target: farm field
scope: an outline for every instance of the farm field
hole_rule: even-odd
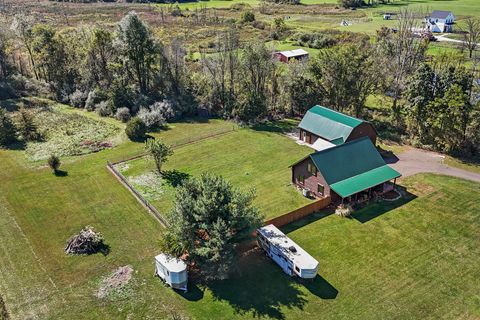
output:
[[[312,202],[300,194],[291,183],[291,174],[290,165],[312,152],[310,148],[298,145],[291,139],[281,133],[292,129],[291,122],[285,121],[274,125],[260,125],[250,129],[241,129],[174,149],[174,154],[163,167],[164,177],[161,181],[154,171],[154,162],[145,158],[138,159],[119,165],[119,169],[136,188],[161,212],[169,212],[173,205],[175,186],[179,184],[181,180],[191,176],[198,176],[204,172],[212,172],[221,175],[237,187],[244,190],[255,188],[257,196],[254,202],[268,219],[286,213]],[[224,121],[212,121],[212,127],[216,126]],[[206,132],[210,132],[209,127],[205,127]],[[162,139],[162,132],[157,136]],[[172,132],[178,129],[173,127]]]

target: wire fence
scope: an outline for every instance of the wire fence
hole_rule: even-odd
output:
[[[134,156],[116,161],[115,162],[107,161],[107,168],[134,196],[141,205],[146,209],[165,227],[169,225],[168,221],[161,215],[159,211],[142,196],[115,167],[115,165],[121,164],[127,162],[144,157],[148,154],[146,152],[142,152],[142,153]],[[217,132],[202,136],[197,136],[187,139],[178,142],[171,145],[172,148],[177,148],[223,135],[236,131],[236,126],[234,125],[230,128],[221,130]]]
[[[168,221],[161,215],[159,211],[144,198],[127,180],[114,166],[109,160],[107,164],[107,169],[123,184],[146,209],[165,227],[169,225]]]
[[[222,130],[217,132],[202,136],[190,137],[192,138],[182,140],[178,142],[174,143],[170,145],[173,149],[178,148],[209,139],[224,135],[230,133],[231,133],[237,130],[235,125],[234,124],[231,128],[225,129]],[[112,165],[116,165],[137,159],[147,156],[147,152],[143,152],[139,154],[128,158],[127,158],[112,162],[111,163]]]

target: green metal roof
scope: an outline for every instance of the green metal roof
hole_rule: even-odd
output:
[[[401,175],[398,172],[387,166],[385,162],[371,141],[367,136],[359,139],[340,145],[311,154],[310,157],[327,182],[336,193],[343,196],[353,190],[358,190],[351,194],[364,190]]]
[[[400,174],[396,171],[387,165],[385,165],[353,177],[338,182],[331,185],[330,186],[337,194],[344,198],[359,192],[378,185],[387,181],[391,180],[400,176]]]
[[[345,142],[353,129],[364,121],[335,111],[325,107],[316,105],[307,111],[299,125],[300,128],[313,133],[327,140],[331,141],[335,144],[340,144]]]

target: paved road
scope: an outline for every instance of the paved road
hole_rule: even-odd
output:
[[[409,148],[408,150],[398,155],[399,161],[389,164],[395,169],[400,172],[403,176],[409,176],[418,173],[427,172],[448,175],[458,177],[473,181],[480,182],[480,174],[456,168],[451,167],[443,163],[444,157],[443,155],[436,153],[413,148]]]

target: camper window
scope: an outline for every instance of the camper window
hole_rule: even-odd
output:
[[[295,269],[297,273],[300,273],[300,268],[299,270],[298,266],[295,266]]]

